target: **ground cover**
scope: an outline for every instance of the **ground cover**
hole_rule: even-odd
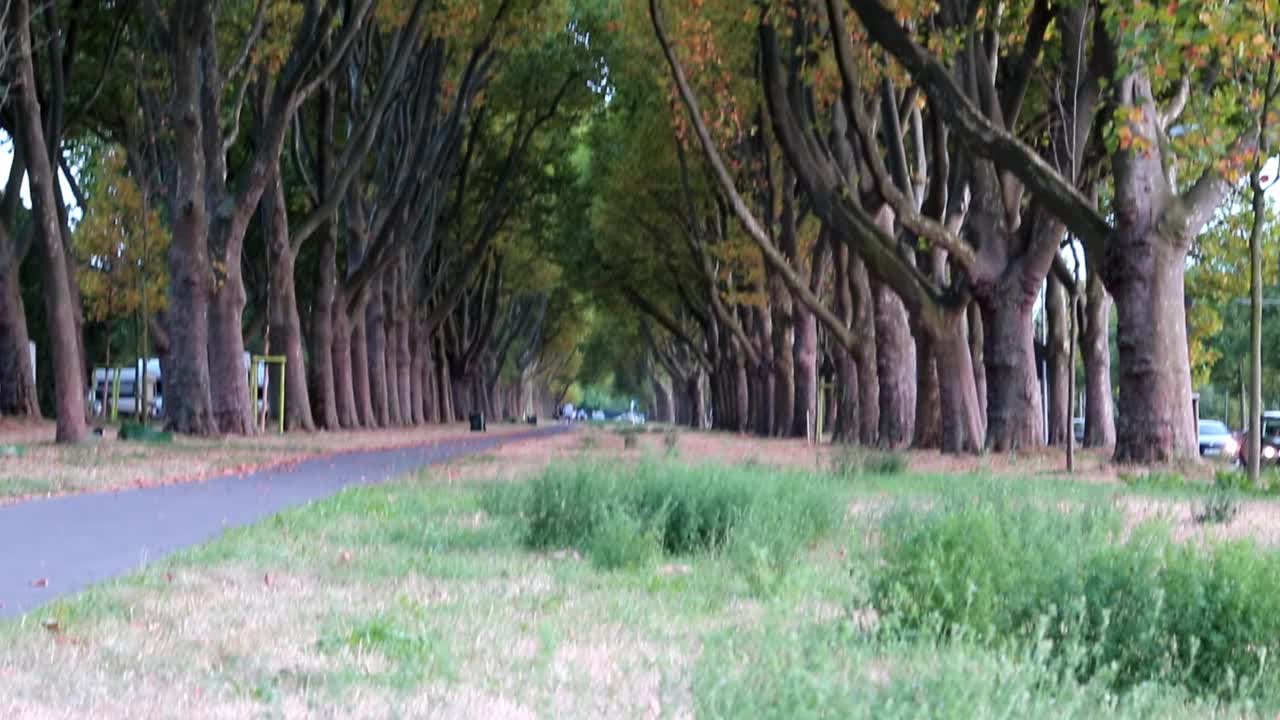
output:
[[[0,715],[8,717],[867,717],[1272,717],[1279,703],[1271,652],[1280,638],[1267,585],[1280,577],[1280,560],[1259,542],[1221,544],[1223,533],[1274,503],[1239,495],[1237,516],[1217,524],[1190,518],[1208,489],[1065,480],[920,473],[882,456],[833,461],[824,471],[777,467],[739,451],[737,464],[692,457],[696,436],[647,433],[632,451],[611,431],[593,430],[504,446],[385,486],[357,489],[275,518],[0,627]]]

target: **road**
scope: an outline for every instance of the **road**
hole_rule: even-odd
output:
[[[567,429],[561,425],[506,436],[477,436],[400,449],[354,452],[305,460],[293,465],[204,481],[141,489],[59,497],[0,507],[0,619],[19,616],[55,599],[78,592],[90,585],[133,572],[174,552],[214,539],[229,529],[248,525],[286,509],[330,496],[347,486],[379,483],[417,469],[513,441],[554,435]]]

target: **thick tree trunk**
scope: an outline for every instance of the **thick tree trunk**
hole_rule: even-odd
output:
[[[700,372],[694,371],[686,381],[686,391],[688,399],[689,415],[689,426],[695,429],[702,429],[705,415],[703,386]]]
[[[68,274],[60,222],[57,214],[56,177],[47,152],[32,58],[29,5],[28,0],[17,0],[16,20],[17,40],[17,73],[21,87],[18,106],[21,116],[19,123],[28,161],[28,178],[36,236],[44,250],[46,313],[52,347],[54,381],[56,400],[56,440],[60,443],[75,443],[87,438],[88,431],[85,421],[84,372],[72,298],[72,277]]]
[[[211,388],[216,388],[216,392],[212,392],[212,410],[218,429],[223,433],[248,434],[254,431],[253,415],[256,404],[256,386],[253,391],[255,398],[251,403],[248,370],[245,366],[242,317],[246,299],[238,258],[240,253],[235,252],[236,261],[233,266],[228,264],[225,278],[220,278],[221,288],[214,294],[209,306],[209,341],[208,350]]]
[[[916,400],[915,423],[911,446],[917,449],[941,449],[944,443],[944,431],[943,418],[946,413],[943,408],[938,379],[938,371],[933,340],[925,330],[920,327],[915,334],[916,360]],[[947,373],[960,367],[958,361],[951,367],[946,368]]]
[[[379,426],[374,409],[370,380],[370,362],[365,314],[364,306],[356,308],[351,317],[351,337],[350,341],[354,398],[360,426],[371,429]]]
[[[791,434],[794,428],[795,396],[794,333],[790,294],[781,281],[775,278],[770,283],[770,292],[774,300],[771,304],[771,332],[774,380],[774,418],[772,423],[775,436],[786,436]]]
[[[19,282],[19,262],[9,234],[0,227],[0,415],[38,419],[40,412],[28,345],[30,340]]]
[[[397,303],[399,275],[398,269],[394,267],[384,273],[384,280],[382,284],[384,378],[386,386],[386,414],[388,426],[399,426],[402,422],[399,381],[400,379],[398,353],[400,320],[397,316],[398,307]]]
[[[754,331],[754,340],[761,359],[761,366],[756,369],[759,391],[759,396],[754,404],[756,417],[756,433],[763,438],[774,435],[774,424],[777,413],[776,408],[776,384],[773,366],[774,364],[772,338],[772,310],[768,307],[756,307],[752,310],[756,321]]]
[[[449,380],[449,385],[455,421],[465,421],[474,410],[472,399],[472,378],[463,370],[451,363],[451,374]]]
[[[443,339],[437,338],[435,345],[436,370],[435,385],[435,393],[438,401],[437,406],[439,423],[455,423],[456,417],[450,380],[452,374],[447,354],[444,349]]]
[[[853,360],[856,366],[858,401],[861,418],[859,422],[861,445],[873,446],[879,443],[881,416],[881,385],[878,368],[879,339],[877,335],[876,314],[876,305],[867,271],[861,259],[852,254],[849,259],[849,277],[854,313],[852,326],[856,335],[864,339],[853,351]]]
[[[1188,351],[1186,338],[1184,295],[1185,248],[1157,235],[1154,228],[1147,236],[1114,243],[1116,247],[1108,249],[1109,277],[1118,312],[1117,340],[1120,363],[1119,417],[1115,457],[1116,462],[1149,464],[1198,455],[1198,443],[1194,425]]]
[[[676,422],[676,418],[673,394],[670,384],[654,375],[650,379],[655,398],[655,404],[653,421],[663,423],[672,424]]]
[[[978,453],[983,448],[984,430],[974,378],[974,371],[970,352],[965,310],[961,309],[944,318],[945,324],[935,329],[930,345],[938,376],[947,378],[948,382],[937,384],[942,430],[941,447],[945,453]]]
[[[264,208],[269,224],[268,250],[270,267],[269,296],[269,333],[273,353],[285,356],[285,425],[287,429],[313,431],[315,426],[311,413],[311,404],[307,386],[301,327],[297,306],[294,272],[294,258],[290,245],[287,214],[283,186],[278,172],[264,195]]]
[[[1081,327],[1081,352],[1085,373],[1085,427],[1084,446],[1089,448],[1112,447],[1116,441],[1115,417],[1111,376],[1110,329],[1110,316],[1112,301],[1095,269],[1091,264],[1086,287],[1085,317]]]
[[[1048,438],[1051,445],[1066,445],[1071,428],[1070,372],[1074,369],[1069,367],[1070,335],[1069,301],[1067,290],[1054,274],[1050,274],[1047,279],[1046,290],[1046,310],[1048,330],[1047,351]]]
[[[817,319],[813,313],[805,308],[802,303],[796,302],[793,307],[794,341],[793,347],[794,369],[794,403],[792,437],[806,437],[809,432],[816,432],[819,397]]]
[[[345,309],[345,296],[337,295],[332,310],[332,321],[333,339],[331,351],[336,408],[339,423],[342,428],[351,429],[360,427],[362,423],[355,391],[355,364],[353,354],[355,346],[353,339],[354,330]]]
[[[984,358],[986,368],[987,416],[988,421],[986,448],[1000,453],[1021,448],[1039,447],[1045,442],[1040,388],[1035,367],[1035,343],[1032,305],[1005,292],[997,292],[983,302]]]
[[[390,419],[388,400],[386,349],[386,329],[381,288],[382,280],[376,280],[370,285],[369,298],[365,308],[366,362],[368,373],[368,382],[371,401],[371,418],[370,427],[387,427]]]
[[[313,418],[325,429],[336,430],[342,425],[339,416],[334,361],[335,330],[333,321],[336,293],[336,239],[334,235],[335,228],[331,222],[321,229],[321,243],[318,274],[311,306],[310,351],[308,371],[309,390],[312,403]],[[349,375],[349,348],[345,368]]]
[[[910,444],[914,435],[916,419],[917,373],[917,355],[905,309],[901,301],[892,290],[880,283],[874,283],[876,359],[880,407],[878,445],[891,448],[902,448]]]

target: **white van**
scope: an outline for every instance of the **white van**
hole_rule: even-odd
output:
[[[139,369],[143,380],[149,416],[156,419],[162,415],[163,403],[163,389],[158,358],[150,358],[145,364],[140,361],[135,367],[107,368],[94,368],[91,387],[87,400],[94,416],[133,416],[137,414],[143,388],[138,385]]]

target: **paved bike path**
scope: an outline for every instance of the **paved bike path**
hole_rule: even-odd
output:
[[[0,507],[0,619],[18,616],[60,597],[80,591],[89,585],[129,573],[182,549],[211,540],[228,529],[248,525],[280,511],[331,495],[348,486],[378,483],[420,468],[512,441],[551,436],[567,429],[560,426],[501,436],[476,436],[399,449],[358,451],[304,460],[292,465],[203,481],[140,489],[53,498]]]

